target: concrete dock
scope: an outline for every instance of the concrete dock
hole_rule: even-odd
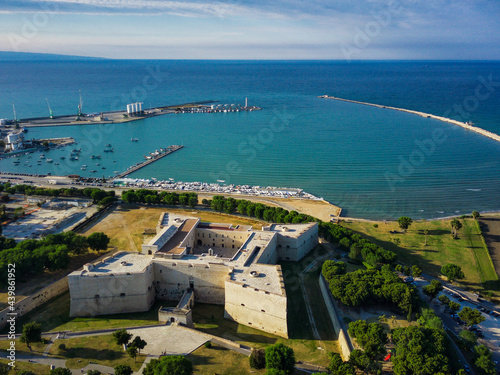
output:
[[[128,169],[124,172],[117,175],[113,178],[122,178],[154,162],[159,160],[168,155],[184,147],[183,145],[172,145],[165,149],[165,150],[152,155],[151,158],[141,163],[136,164]]]

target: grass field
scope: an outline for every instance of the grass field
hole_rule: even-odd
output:
[[[48,375],[50,371],[50,369],[49,365],[35,364],[35,363],[16,361],[16,363],[15,370],[10,370],[10,374],[15,374],[20,371],[29,371],[34,373],[38,375]],[[2,359],[4,358],[0,359],[0,363],[4,365],[8,365],[9,361],[10,360]]]
[[[265,375],[266,370],[258,370],[250,368],[249,364],[249,360],[247,356],[235,352],[215,345],[210,348],[206,348],[202,346],[187,356],[188,359],[193,363],[193,373],[203,375],[210,375],[217,374],[222,375],[245,374],[251,374],[249,373]]]
[[[113,328],[124,328],[134,326],[141,326],[158,324],[158,310],[160,306],[174,306],[175,303],[164,301],[160,301],[154,305],[150,311],[146,312],[120,314],[83,318],[69,318],[70,300],[69,291],[57,297],[22,317],[19,322],[18,327],[22,327],[25,322],[35,321],[40,323],[44,332],[52,331],[56,332],[63,331],[84,331]]]
[[[66,366],[71,369],[77,369],[82,368],[88,365],[90,360],[94,363],[112,367],[122,364],[130,366],[135,372],[139,370],[146,357],[145,355],[138,355],[135,361],[123,350],[123,348],[115,343],[111,334],[106,335],[83,337],[60,340],[55,340],[50,352],[51,356],[59,358],[67,359]],[[66,349],[59,349],[59,345],[65,343]]]
[[[406,233],[391,234],[390,231],[401,231],[396,222],[341,222],[341,224],[384,248],[395,252],[398,256],[399,260],[408,265],[418,265],[427,273],[434,275],[440,275],[440,268],[447,263],[453,263],[461,266],[466,278],[459,283],[474,290],[493,293],[492,294],[500,297],[500,291],[497,284],[498,278],[482,236],[476,222],[472,219],[460,219],[463,224],[463,228],[459,232],[457,240],[452,238],[450,220],[414,221]],[[426,246],[424,229],[428,230]],[[378,224],[377,229],[373,224]],[[396,243],[399,239],[400,243]]]
[[[42,355],[47,345],[45,342],[35,343],[31,344],[32,351],[29,350],[26,344],[22,343],[18,340],[15,340],[16,353],[19,354]],[[2,340],[0,343],[0,351],[7,351],[10,346],[10,340]]]
[[[83,234],[87,236],[95,232],[103,232],[111,238],[110,246],[114,246],[120,250],[135,251],[140,251],[141,246],[148,237],[144,237],[143,233],[145,229],[155,228],[161,213],[166,212],[198,217],[203,221],[221,223],[230,223],[244,225],[250,225],[257,229],[261,229],[264,222],[253,219],[218,213],[210,211],[187,209],[174,209],[162,207],[143,207],[131,205],[121,205],[116,208],[101,218],[92,226],[87,229]]]

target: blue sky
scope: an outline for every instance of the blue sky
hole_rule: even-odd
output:
[[[318,0],[236,0],[207,2],[201,1],[135,0],[0,0],[0,50],[9,51],[50,53],[117,58],[182,59],[456,59],[500,59],[500,0]]]

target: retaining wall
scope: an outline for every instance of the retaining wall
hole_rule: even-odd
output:
[[[344,361],[347,361],[353,349],[353,345],[347,332],[343,325],[340,321],[335,306],[332,295],[331,295],[328,284],[322,274],[319,278],[319,283],[320,287],[324,300],[326,306],[333,325],[336,333],[338,334],[338,340],[341,351],[341,355]]]
[[[66,276],[22,300],[18,302],[14,305],[14,311],[10,311],[10,307],[0,311],[0,329],[3,329],[6,325],[9,318],[7,314],[13,312],[17,313],[16,319],[19,319],[20,317],[43,304],[49,300],[69,290],[67,275]]]

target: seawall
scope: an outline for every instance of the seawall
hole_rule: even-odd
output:
[[[371,106],[381,108],[394,110],[414,114],[423,117],[430,118],[460,126],[466,129],[470,130],[499,142],[500,142],[500,135],[490,132],[481,128],[476,127],[469,124],[448,118],[417,111],[407,109],[388,106],[346,99],[330,96],[325,95],[318,97],[321,98],[330,99],[347,102]]]

